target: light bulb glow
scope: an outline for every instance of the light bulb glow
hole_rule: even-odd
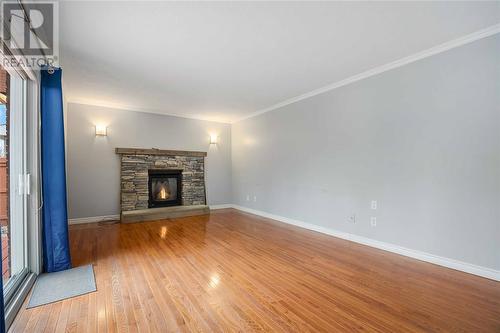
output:
[[[210,134],[210,144],[217,144],[218,142],[218,138],[217,134]]]
[[[95,126],[95,135],[98,136],[107,136],[107,127],[105,125],[99,124]]]

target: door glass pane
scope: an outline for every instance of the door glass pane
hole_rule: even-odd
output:
[[[25,139],[26,135],[25,124],[25,82],[22,78],[9,74],[0,68],[0,214],[2,253],[2,276],[4,284],[4,292],[7,301],[10,295],[21,281],[26,271],[26,185],[27,180],[26,171]]]

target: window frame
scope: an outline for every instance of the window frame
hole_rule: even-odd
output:
[[[6,328],[10,327],[13,321],[35,281],[37,275],[41,273],[42,266],[41,235],[41,174],[40,151],[40,124],[39,103],[40,75],[28,68],[17,69],[5,68],[9,75],[14,75],[19,77],[24,80],[24,86],[23,103],[25,118],[25,155],[24,160],[26,173],[30,175],[30,195],[27,195],[25,202],[26,229],[25,234],[25,248],[26,272],[20,275],[19,280],[13,287],[4,292],[4,299]],[[0,49],[0,58],[3,64],[4,55]]]

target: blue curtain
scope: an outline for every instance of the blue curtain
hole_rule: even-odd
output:
[[[42,166],[42,196],[43,200],[42,223],[44,268],[46,272],[55,272],[71,268],[68,233],[66,187],[65,159],[64,129],[62,87],[61,81],[62,69],[41,69],[41,92],[40,96],[41,110],[41,144]]]

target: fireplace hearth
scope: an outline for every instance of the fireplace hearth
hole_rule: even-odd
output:
[[[148,190],[149,196],[148,207],[152,208],[182,205],[182,170],[160,169],[148,169]]]

